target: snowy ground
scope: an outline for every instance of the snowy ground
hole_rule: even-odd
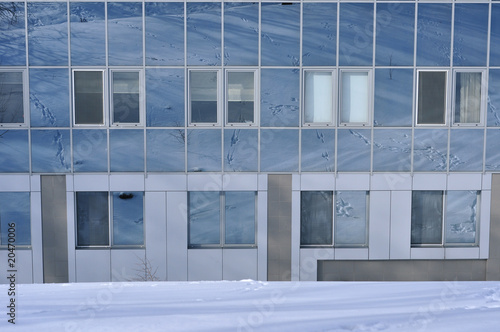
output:
[[[1,312],[0,331],[52,332],[65,331],[117,331],[121,332],[160,331],[352,331],[500,331],[500,282],[427,282],[423,283],[399,282],[374,283],[328,282],[262,282],[249,280],[234,282],[139,282],[17,285],[16,312],[15,326],[7,322],[9,316],[5,314],[9,299],[7,285],[0,285]]]

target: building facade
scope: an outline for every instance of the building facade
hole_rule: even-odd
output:
[[[0,2],[0,261],[7,266],[10,238],[15,238],[18,283],[148,280],[500,280],[500,167],[500,1],[351,0],[307,1],[50,1]]]

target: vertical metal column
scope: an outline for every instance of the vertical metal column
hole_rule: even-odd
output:
[[[68,268],[67,213],[66,190],[66,176],[62,175],[41,175],[42,227],[43,268],[44,279],[44,283],[63,283],[69,281]]]

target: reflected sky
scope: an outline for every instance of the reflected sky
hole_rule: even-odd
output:
[[[229,172],[258,171],[258,130],[250,129],[224,129],[224,171]]]
[[[271,129],[261,129],[261,147],[260,154],[261,166],[260,170],[263,172],[294,172],[298,171],[298,164],[299,160],[298,156],[299,150],[299,130]]]
[[[25,10],[23,2],[11,2],[9,3],[3,2],[1,6],[6,6],[13,12],[5,14],[8,15],[0,20],[0,65],[7,66],[26,65],[26,55],[25,32]]]
[[[419,3],[418,8],[418,16],[417,27],[418,31],[417,38],[417,66],[450,66],[451,36],[451,28],[452,4],[447,4]]]
[[[500,141],[500,129],[487,129],[486,147],[485,170],[488,171],[493,171],[500,170],[500,149],[498,148],[498,144]]]
[[[155,2],[147,2],[145,3],[146,55],[146,65],[184,65],[184,2],[169,3]]]
[[[109,65],[142,65],[143,61],[143,46],[142,39],[143,35],[142,28],[142,3],[131,2],[131,3],[110,2],[108,5],[108,57]]]
[[[71,61],[72,65],[106,65],[105,50],[105,4],[96,2],[70,2],[70,9],[71,49]]]
[[[337,19],[337,3],[304,3],[303,6],[302,54],[303,65],[310,66],[332,66],[336,65]]]
[[[147,144],[147,172],[183,172],[185,169],[185,133],[184,129],[175,129],[171,130],[147,130],[146,134]]]
[[[147,100],[146,116],[147,126],[154,127],[158,127],[162,126],[169,127],[183,127],[185,122],[184,99],[184,69],[146,69],[146,96]]]
[[[449,168],[450,171],[482,171],[483,161],[484,130],[480,129],[462,130],[450,130],[450,145]]]
[[[239,192],[227,191],[225,194],[225,244],[255,244],[255,192]]]
[[[492,4],[491,19],[490,47],[490,66],[500,66],[500,3],[496,4]]]
[[[30,192],[0,192],[0,244],[7,246],[8,242],[8,231],[10,223],[15,223],[15,245],[31,245],[30,212]]]
[[[373,17],[374,5],[371,3],[340,3],[339,46],[339,64],[342,66],[357,66],[372,65],[373,51]]]
[[[491,69],[489,73],[488,97],[487,118],[487,125],[496,127],[500,126],[500,70],[496,69]]]
[[[144,171],[144,131],[131,129],[119,130],[109,130],[110,150],[110,167],[112,172],[140,172]]]
[[[396,171],[406,172],[410,171],[411,165],[411,130],[391,129],[389,130],[374,130],[373,147],[373,171],[386,171],[398,172]]]
[[[189,245],[220,244],[220,193],[217,191],[206,191],[204,192],[189,192],[189,241]]]
[[[261,116],[260,120],[261,126],[268,127],[295,127],[299,125],[299,71],[286,69],[261,69]]]
[[[71,171],[71,157],[70,134],[70,130],[31,130],[31,149],[32,171],[36,173],[55,173],[60,172],[62,173]]]
[[[412,122],[413,96],[413,69],[376,69],[375,74],[375,90],[374,113],[374,126],[411,126]]]
[[[338,129],[337,158],[337,171],[343,172],[362,171],[370,171],[371,136],[371,130],[367,129]]]
[[[455,8],[454,43],[453,48],[453,64],[456,66],[485,66],[487,58],[488,22],[489,11],[488,4],[462,4],[456,3]]]
[[[335,236],[334,245],[362,245],[366,244],[366,234],[367,230],[366,217],[367,213],[366,208],[367,197],[365,191],[339,191],[335,193],[335,209],[336,213],[335,218],[335,229],[334,234]]]
[[[68,69],[30,69],[30,103],[31,115],[30,119],[32,127],[65,127],[69,126],[70,109],[69,105]]]
[[[445,233],[445,243],[463,243],[474,244],[476,241],[476,223],[478,196],[477,191],[447,191],[446,194]]]
[[[330,172],[334,171],[335,163],[335,129],[303,129],[301,138],[302,142],[301,149],[301,171],[306,172]]]
[[[226,65],[258,65],[258,35],[259,7],[258,3],[247,3],[229,2],[224,4],[224,61]]]
[[[448,130],[444,129],[414,129],[413,171],[417,172],[434,171],[441,171],[443,172],[447,170]]]
[[[107,136],[106,130],[99,129],[85,130],[79,130],[75,129],[72,131],[73,139],[73,166],[74,172],[107,172],[108,168],[108,159]]]
[[[209,129],[200,129],[196,130],[188,130],[187,144],[188,172],[219,171],[221,171],[221,131],[217,129],[213,130]]]
[[[221,64],[221,3],[216,3],[202,2],[198,3],[188,2],[187,5],[187,61],[188,65],[208,65],[212,66]]]
[[[113,192],[113,245],[144,245],[144,231],[143,208],[144,192]]]
[[[16,130],[0,129],[0,160],[2,161],[0,164],[0,172],[4,172],[8,173],[15,172],[29,172],[29,157],[28,134],[28,130]]]

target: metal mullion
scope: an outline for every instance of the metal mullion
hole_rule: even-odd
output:
[[[220,211],[220,241],[219,246],[220,248],[224,248],[225,244],[225,197],[225,192],[223,191],[219,191]]]

